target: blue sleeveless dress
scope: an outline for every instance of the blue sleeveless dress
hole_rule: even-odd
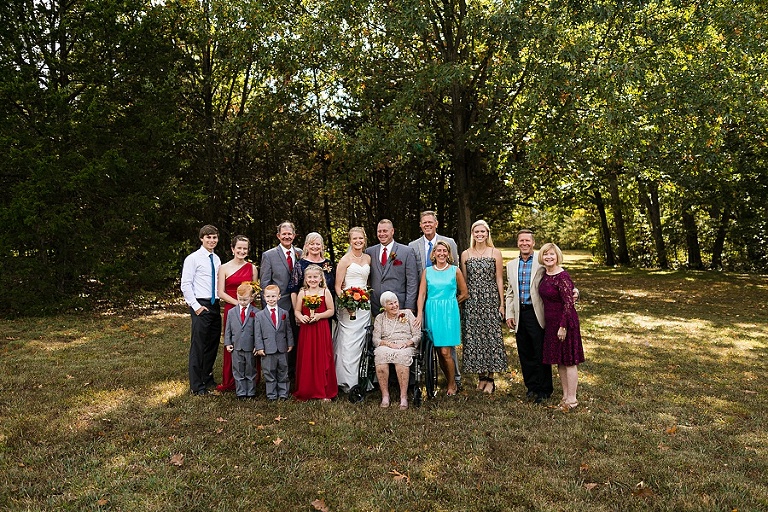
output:
[[[431,331],[435,347],[457,346],[461,344],[461,330],[459,308],[457,298],[457,287],[456,274],[458,267],[452,265],[442,271],[436,270],[434,266],[426,268],[427,297],[425,302],[424,313],[426,327]]]

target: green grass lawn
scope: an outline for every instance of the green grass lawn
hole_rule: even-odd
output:
[[[579,306],[587,362],[580,366],[579,409],[569,414],[557,410],[559,382],[552,403],[544,407],[526,403],[513,339],[505,329],[510,366],[492,397],[474,391],[475,376],[465,375],[465,390],[456,398],[439,397],[420,408],[380,410],[376,393],[360,406],[346,402],[269,404],[262,398],[245,404],[228,395],[199,398],[188,395],[186,378],[189,319],[183,307],[144,315],[92,314],[0,321],[0,510],[287,510],[470,510],[622,511],[627,510],[768,511],[768,280],[765,276],[601,268],[590,265],[587,255],[570,253],[565,263],[583,294]]]

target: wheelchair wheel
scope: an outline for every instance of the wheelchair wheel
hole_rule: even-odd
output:
[[[363,390],[359,385],[356,385],[351,388],[349,392],[348,399],[351,403],[359,403],[363,402],[365,398],[365,394]]]
[[[414,407],[420,407],[422,404],[422,390],[420,385],[416,385],[413,389],[412,400]]]
[[[424,349],[424,378],[426,394],[427,399],[431,399],[437,396],[437,385],[439,366],[437,351],[435,349],[432,343],[431,336],[428,335]]]

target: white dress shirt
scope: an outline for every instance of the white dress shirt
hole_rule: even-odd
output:
[[[393,256],[391,256],[393,247],[395,242],[393,239],[387,246],[382,246],[382,247],[379,253],[379,261],[381,261],[384,248],[386,248],[387,252],[387,259],[389,259]]]
[[[181,289],[186,303],[196,312],[201,306],[197,299],[202,298],[218,297],[215,290],[211,290],[212,283],[211,266],[209,255],[212,254],[202,246],[198,250],[186,257],[184,262],[181,280]],[[220,258],[213,252],[214,271],[217,275],[221,264]]]

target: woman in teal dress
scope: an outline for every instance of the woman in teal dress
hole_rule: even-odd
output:
[[[426,268],[421,277],[418,300],[417,324],[423,324],[431,332],[434,345],[439,351],[439,363],[448,383],[447,396],[456,395],[457,387],[454,378],[454,365],[451,355],[451,348],[461,344],[461,324],[459,310],[459,303],[467,299],[469,295],[464,277],[458,267],[453,264],[450,249],[446,242],[438,240],[430,255],[432,266]]]

